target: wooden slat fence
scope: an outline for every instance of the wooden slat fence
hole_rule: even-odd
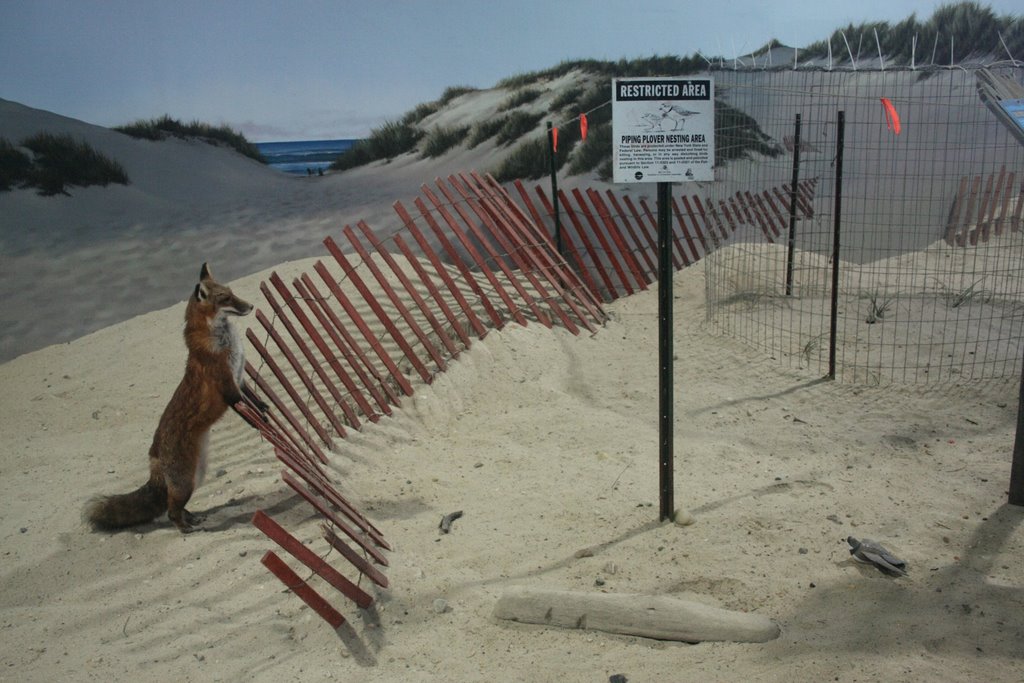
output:
[[[1004,164],[998,173],[962,177],[948,217],[944,238],[948,245],[961,247],[972,246],[989,241],[991,237],[1001,235],[1005,232],[1014,232],[1021,229],[1024,209],[1024,179],[1018,180],[1022,174],[1007,170]]]
[[[324,552],[308,549],[267,513],[257,510],[252,523],[283,549],[361,608],[372,604],[373,596],[324,560],[333,550],[358,574],[385,588],[388,544],[382,533],[342,494],[328,472],[329,452],[353,431],[392,413],[420,382],[428,384],[477,339],[508,324],[561,326],[573,334],[594,333],[607,319],[601,303],[647,289],[656,276],[656,223],[648,201],[590,189],[558,194],[568,225],[564,257],[557,251],[543,219],[553,211],[551,201],[538,186],[539,210],[521,183],[515,183],[521,204],[489,175],[463,172],[424,186],[410,208],[398,201],[393,206],[401,227],[385,236],[361,220],[324,239],[325,255],[310,270],[286,280],[275,271],[260,287],[262,302],[246,335],[257,356],[245,369],[256,391],[273,409],[263,416],[248,402],[235,408],[267,440],[284,467],[280,478],[323,518]],[[673,198],[673,262],[676,269],[691,265],[725,242],[742,223],[757,226],[769,242],[781,239],[788,228],[790,191],[785,185],[758,193],[740,192],[715,204],[694,195]],[[336,629],[345,621],[344,616],[271,550],[260,561]],[[796,193],[798,218],[810,217],[817,178],[800,183]]]
[[[235,408],[268,441],[284,467],[280,478],[323,518],[324,554],[310,551],[264,511],[256,511],[253,524],[305,566],[362,608],[372,603],[373,597],[321,558],[333,549],[360,575],[385,588],[388,544],[381,532],[340,492],[328,473],[329,451],[351,432],[392,413],[403,398],[414,394],[416,380],[427,384],[476,339],[511,322],[563,327],[572,333],[593,332],[607,319],[599,301],[555,249],[545,232],[492,177],[471,173],[454,175],[423,187],[411,210],[400,202],[393,204],[402,228],[385,238],[361,221],[323,240],[327,256],[288,282],[275,271],[259,288],[263,300],[246,335],[258,357],[245,368],[253,386],[272,409],[262,416],[248,402]],[[271,550],[260,561],[336,629],[345,621],[343,615]]]
[[[620,195],[610,189],[604,192],[574,189],[569,192],[559,191],[564,254],[595,299],[607,302],[647,289],[657,278],[657,227],[656,214],[645,198],[635,202],[627,195]],[[743,224],[755,226],[769,243],[785,241],[788,231],[792,193],[786,184],[756,193],[742,191],[714,203],[697,195],[684,195],[672,198],[672,260],[676,270],[695,263],[725,242]],[[554,206],[544,187],[535,186],[537,205],[523,183],[516,181],[514,186],[536,224],[553,221]],[[798,182],[796,196],[796,215],[799,220],[814,216],[813,202],[818,178]]]

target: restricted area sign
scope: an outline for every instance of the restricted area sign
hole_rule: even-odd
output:
[[[612,80],[613,182],[618,183],[708,181],[713,180],[714,154],[714,84],[712,78],[622,78]]]

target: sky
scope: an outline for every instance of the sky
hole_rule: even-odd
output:
[[[366,137],[370,130],[440,96],[448,86],[492,87],[504,77],[548,68],[570,59],[627,59],[657,55],[745,55],[775,38],[797,48],[825,38],[836,28],[868,21],[899,21],[914,13],[923,21],[945,2],[922,0],[723,0],[698,2],[693,0],[281,0],[0,0],[0,97],[108,127],[167,114],[180,120],[230,125],[256,141]],[[1000,15],[1021,15],[1020,0],[995,0],[985,3]]]

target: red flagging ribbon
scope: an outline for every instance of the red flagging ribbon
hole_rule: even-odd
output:
[[[588,122],[587,117],[585,113],[581,113],[579,118],[580,120],[580,131],[582,140],[586,140],[588,129]]]

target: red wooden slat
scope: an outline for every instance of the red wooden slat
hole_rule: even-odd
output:
[[[417,197],[413,202],[425,220],[450,260],[459,271],[466,283],[477,297],[491,321],[497,329],[501,329],[505,323],[478,282],[460,254],[448,238],[440,224],[438,223],[422,198]]]
[[[554,313],[573,334],[579,334],[579,329],[557,303],[557,297],[548,290],[537,276],[537,271],[546,278],[545,268],[537,261],[531,247],[516,230],[494,199],[484,194],[477,187],[476,192],[477,200],[469,202],[470,206],[478,215],[486,228],[514,262],[542,300],[546,302]],[[475,189],[466,184],[470,191]]]
[[[698,261],[702,258],[703,254],[698,248],[684,220],[677,201],[675,197],[671,197],[671,206],[676,219],[676,223],[679,227],[690,251],[691,257],[690,262],[694,263]]]
[[[568,291],[575,295],[577,301],[590,312],[595,322],[602,323],[608,318],[601,307],[600,298],[578,252],[568,232],[563,233],[563,249],[567,254],[559,253],[553,237],[549,235],[542,224],[537,224],[523,216],[519,223],[525,234],[534,238],[537,244],[546,245],[540,251],[546,263],[551,264],[551,279],[561,287],[568,287]],[[553,208],[542,191],[538,186],[537,190],[545,210],[553,215]],[[496,188],[501,186],[488,174],[489,183]],[[571,259],[577,263],[574,268]],[[590,322],[584,324],[590,328]]]
[[[1007,221],[1007,215],[1009,207],[1009,201],[1015,178],[1015,172],[1011,171],[1006,178],[1002,194],[1003,200],[1000,208],[998,221],[995,226],[995,234],[998,235],[1002,234],[1005,225]]]
[[[528,192],[520,180],[516,179],[513,183],[520,195],[536,226],[543,228],[545,227],[542,217],[540,213],[532,201]]]
[[[506,193],[504,197],[510,210],[502,214],[498,199],[488,199],[494,215],[499,219],[512,240],[521,245],[528,245],[523,249],[524,257],[533,267],[542,274],[581,323],[592,332],[596,331],[590,321],[590,316],[599,324],[604,318],[601,311],[594,306],[594,300],[585,286],[568,264],[556,251],[555,246],[546,234],[538,230],[535,224],[521,211],[517,211]],[[502,191],[491,176],[486,177],[496,195]],[[570,323],[565,324],[575,334],[579,329]],[[560,309],[555,305],[553,309],[566,322]]]
[[[567,259],[571,258],[575,265],[574,272],[578,273],[586,287],[597,302],[601,302],[600,288],[592,277],[582,255],[578,250],[566,225],[562,221],[563,235],[563,249],[568,252]],[[536,185],[535,190],[549,216],[554,217],[554,208],[541,187]]]
[[[596,331],[590,321],[590,316],[598,325],[606,319],[598,301],[562,255],[558,253],[556,245],[540,224],[533,221],[518,207],[509,195],[489,173],[484,180],[495,195],[503,198],[508,211],[505,215],[510,228],[518,233],[523,241],[534,246],[531,253],[539,268],[584,326],[591,331]],[[586,311],[579,309],[578,302]]]
[[[388,565],[387,559],[380,550],[367,540],[368,537],[383,548],[386,544],[379,534],[371,533],[366,524],[350,506],[346,507],[341,506],[330,496],[325,493],[327,487],[321,482],[304,478],[311,487],[319,493],[343,515],[365,531],[370,536],[364,537],[338,516],[287,471],[281,471],[282,480],[335,526],[348,536],[379,563],[384,566]],[[295,472],[303,477],[302,472]]]
[[[594,270],[602,282],[609,301],[613,301],[619,297],[618,293],[603,265],[599,252],[594,246],[571,204],[568,195],[563,191],[559,190],[559,195],[558,199],[565,213],[570,220],[569,224],[574,231],[579,241],[584,247],[591,266],[585,268]],[[563,223],[563,228],[570,227]]]
[[[312,471],[323,474],[322,465],[314,456],[305,449],[301,439],[292,434],[274,411],[268,411],[266,423],[256,411],[250,408],[251,414],[247,411],[242,411],[236,406],[236,412],[243,414],[251,425],[258,429],[262,437],[275,447],[287,453],[295,460],[309,467]]]
[[[718,202],[720,212],[724,218],[726,223],[729,227],[729,232],[734,235],[739,226],[738,221],[733,218],[729,211],[729,207],[725,201],[719,199]]]
[[[632,250],[628,245],[628,241],[622,233],[622,229],[611,213],[598,192],[589,188],[586,194],[605,227],[622,259],[640,290],[647,290],[647,282],[642,273],[642,269],[634,255]]]
[[[712,201],[708,200],[706,209],[702,204],[700,197],[695,195],[693,198],[698,211],[707,220],[709,216],[718,228],[722,241],[727,240],[731,235],[724,222],[715,207]]]
[[[352,283],[385,329],[424,382],[431,383],[432,375],[427,369],[391,316],[383,307],[357,271],[355,267],[337,246],[331,253],[342,267],[347,280]],[[398,299],[368,254],[355,236],[350,227],[346,226],[343,232],[356,249],[364,265],[378,281],[381,287],[394,304]],[[403,307],[397,310],[408,323],[411,317]],[[443,364],[438,364],[443,370]],[[437,353],[435,349],[432,355]]]
[[[325,474],[320,474],[306,467],[292,456],[284,451],[275,451],[275,456],[306,483],[311,490],[318,494],[338,511],[350,520],[378,546],[391,551],[391,547],[384,538],[382,532],[375,526],[351,503],[338,491]],[[308,501],[319,511],[334,523],[344,525],[332,511],[315,499]],[[375,559],[383,565],[388,565],[387,559],[378,552],[372,552]],[[364,543],[364,536],[354,535],[352,539],[369,548],[373,547]],[[295,490],[306,498],[307,490]],[[292,480],[283,477],[287,484]]]
[[[788,240],[789,224],[789,215],[780,209],[769,191],[765,190],[761,195],[757,195],[766,213],[772,217],[773,223],[776,222],[781,226],[781,232],[787,235]]]
[[[389,387],[386,383],[382,382],[363,351],[332,308],[328,304],[327,298],[321,294],[308,274],[303,273],[300,280],[292,282],[296,289],[305,299],[309,308],[327,333],[335,347],[340,351],[348,366],[383,413],[391,415],[389,400],[397,404],[397,395],[385,395],[381,393],[379,386]],[[332,358],[336,363],[335,371],[362,412],[372,421],[377,422],[380,415],[367,400],[359,386],[336,358]],[[357,421],[353,423],[358,428]]]
[[[319,331],[306,314],[298,300],[289,290],[278,274],[275,272],[271,274],[270,281],[278,292],[287,306],[306,333],[307,338],[311,340],[334,372],[336,377],[342,381],[348,391],[350,396],[365,403],[358,391],[353,392],[353,386],[347,373]],[[358,430],[360,422],[355,412],[346,400],[342,399],[338,403],[350,424]],[[307,292],[299,291],[300,296],[307,300],[311,299]],[[318,309],[310,303],[311,310],[316,314]],[[374,411],[363,409],[368,416]]]
[[[593,214],[583,195],[578,188],[573,188],[570,193],[575,200],[580,212],[585,218],[590,229],[590,233],[597,241],[600,249],[597,255],[600,260],[601,256],[611,267],[627,297],[635,292],[620,262],[620,255],[612,246]],[[617,292],[613,288],[612,293],[614,297],[618,298]]]
[[[796,195],[796,200],[798,212],[803,214],[803,217],[812,217],[814,212],[812,207],[808,200],[807,196],[802,192],[801,185],[798,183]],[[784,194],[788,197],[792,196],[790,184],[783,184],[781,188]]]
[[[468,205],[482,222],[486,214],[473,199],[466,195],[462,195],[465,191],[454,177],[450,177],[449,182],[458,192],[462,198],[462,202],[458,201],[439,179],[436,183],[445,199],[450,202],[491,260],[495,262],[515,291],[541,324],[548,328],[552,327],[551,320],[522,285],[506,261],[506,257],[515,259],[506,246],[502,247],[506,254],[499,254],[494,246],[472,218],[463,208],[463,204]],[[490,229],[490,234],[497,239],[495,230]],[[528,273],[521,269],[524,276]]]
[[[423,265],[421,258],[413,252],[411,248],[400,235],[395,234],[392,238],[397,247],[413,268],[434,302],[446,317],[453,332],[457,335],[463,350],[471,345],[471,341],[464,325],[449,305]]]
[[[763,229],[768,228],[775,238],[780,236],[780,230],[776,223],[766,211],[765,208],[758,195],[752,195],[749,191],[745,191],[744,194],[747,204]]]
[[[1024,209],[1024,182],[1022,182],[1017,195],[1015,208],[1011,225],[1011,230],[1016,231],[1020,230],[1022,221],[1022,209]]]
[[[270,571],[281,580],[283,584],[301,599],[333,628],[337,629],[345,622],[345,618],[313,589],[309,586],[272,551],[268,551],[261,560],[262,564]]]
[[[703,221],[699,221],[693,211],[686,195],[680,195],[679,201],[683,206],[685,210],[681,210],[678,205],[676,198],[673,197],[673,206],[677,219],[681,226],[686,226],[686,218],[689,218],[689,225],[690,229],[700,243],[702,250],[702,256],[706,255],[714,248],[709,244],[706,235]],[[714,234],[710,235],[714,240]]]
[[[348,297],[342,290],[326,267],[322,262],[317,261],[314,268],[336,299],[343,307],[349,317],[356,325],[360,332],[394,379],[409,397],[414,393],[409,381],[399,369],[378,338],[370,329]],[[352,269],[349,263],[333,240],[329,236],[323,242],[347,275]],[[364,283],[361,288],[366,289]],[[349,275],[350,280],[355,280]]]
[[[277,379],[279,384],[291,398],[294,405],[305,418],[307,423],[329,448],[333,445],[330,436],[303,400],[278,364],[260,341],[251,328],[246,330],[246,337]]]
[[[304,367],[298,360],[285,341],[260,309],[256,309],[255,314],[256,318],[268,334],[274,341],[300,379],[309,394],[321,409],[338,435],[344,439],[347,433],[343,425],[320,391],[312,380]]]
[[[975,222],[977,232],[983,242],[987,242],[989,235],[989,227],[987,219],[987,215],[992,201],[995,182],[994,174],[989,174],[981,200]]]
[[[512,318],[521,325],[527,326],[527,320],[511,297],[506,291],[475,246],[458,224],[454,217],[431,189],[424,184],[420,189],[454,234],[475,264],[476,268],[483,274],[504,304]],[[504,266],[504,262],[499,260],[499,264]]]
[[[322,463],[327,464],[327,458],[316,442],[301,425],[289,409],[283,403],[277,395],[247,361],[245,369],[247,373],[259,387],[266,397],[276,406],[277,410],[287,421],[306,445],[315,453]]]
[[[698,227],[698,235],[705,236],[711,240],[711,247],[707,247],[707,241],[704,240],[705,246],[710,250],[716,249],[721,246],[722,242],[717,233],[709,218],[704,212],[703,206],[700,202],[698,195],[693,195],[694,204],[692,206],[690,201],[691,197],[683,194],[680,199],[684,209],[684,216],[689,216],[692,224]]]
[[[480,339],[487,334],[487,329],[463,295],[458,285],[441,262],[436,252],[430,245],[423,234],[415,223],[412,217],[400,202],[395,202],[393,207],[414,239],[433,267],[435,272],[445,285],[467,318],[468,322]],[[468,347],[469,342],[467,337],[464,341]]]
[[[959,223],[961,223],[961,211],[967,201],[967,175],[961,177],[961,183],[956,191],[956,196],[953,200],[953,204],[949,209],[949,215],[946,219],[946,244],[952,247],[956,242],[956,233],[959,229]]]
[[[266,283],[261,283],[260,289],[265,299],[270,305],[275,314],[277,320],[281,321],[284,325],[290,336],[302,353],[308,364],[313,369],[335,401],[340,405],[346,400],[335,385],[334,380],[328,374],[307,344],[304,336],[295,327],[273,295]],[[335,414],[332,409],[331,414]]]
[[[673,247],[673,263],[676,270],[680,269],[691,264],[682,244],[676,235],[674,230],[670,230]],[[645,198],[641,198],[640,203],[643,213],[653,228],[656,239],[659,231],[655,214],[651,210]],[[675,254],[678,253],[678,258]]]
[[[459,350],[431,309],[406,274],[370,228],[364,221],[359,221],[356,225],[399,280],[451,356],[458,356]],[[410,265],[419,261],[415,258],[410,258]],[[433,293],[428,279],[428,293]],[[395,236],[391,241],[396,241],[399,236]]]
[[[741,191],[737,191],[735,195],[731,198],[734,213],[749,225],[753,226],[756,225],[760,228],[768,243],[774,243],[774,237],[770,229],[761,219],[759,215],[748,206],[746,200]]]
[[[642,226],[638,230],[634,228],[628,216],[623,210],[615,194],[611,189],[606,189],[606,195],[616,214],[620,216],[627,230],[632,241],[644,262],[645,281],[649,285],[657,276],[657,268],[650,255],[645,235],[641,238]],[[639,225],[639,218],[637,222]]]
[[[261,510],[257,510],[252,519],[252,524],[292,555],[308,567],[335,588],[355,602],[358,607],[365,608],[373,603],[373,598],[353,583],[305,546],[270,517]]]
[[[817,182],[817,178],[805,181],[799,182],[800,191],[805,204],[805,212],[803,217],[808,219],[813,218],[815,214],[814,209],[814,201],[815,189]]]
[[[970,222],[974,214],[975,201],[978,195],[982,179],[980,175],[975,177],[971,183],[965,210],[962,215],[961,228],[958,232],[957,243],[960,247],[967,245],[969,226]]]
[[[629,196],[623,196],[623,201],[639,227],[645,246],[644,252],[647,253],[648,249],[652,255],[652,259],[655,277],[657,273],[657,258],[658,250],[657,231],[656,226],[650,225],[641,215]],[[676,254],[672,252],[673,265],[677,270],[683,265]]]
[[[368,577],[378,585],[384,588],[390,586],[387,576],[355,551],[342,539],[334,533],[328,524],[321,523],[321,530],[325,540],[346,559],[362,573]]]

